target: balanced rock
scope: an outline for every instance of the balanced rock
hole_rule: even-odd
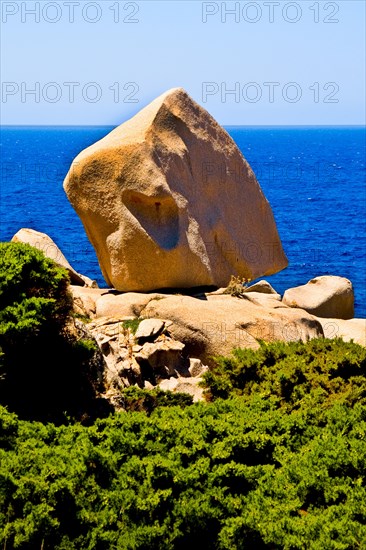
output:
[[[280,271],[287,266],[287,260],[282,247],[271,208],[262,191],[253,172],[233,140],[221,126],[182,89],[178,88],[164,93],[136,115],[76,157],[64,182],[64,188],[71,203],[80,217],[90,240],[96,251],[107,284],[120,291],[145,291],[167,288],[188,288],[200,286],[226,286],[232,275],[253,279]]]
[[[283,297],[283,303],[291,307],[300,308],[316,316],[328,318],[345,319],[351,319],[354,315],[354,294],[351,281],[345,278],[336,276],[321,276],[313,279],[304,285],[286,290]]]
[[[60,266],[64,268],[68,271],[70,278],[71,284],[97,288],[97,283],[89,278],[76,272],[53,240],[46,234],[27,228],[22,228],[14,235],[11,241],[14,242],[26,243],[42,251],[45,256],[55,261]]]

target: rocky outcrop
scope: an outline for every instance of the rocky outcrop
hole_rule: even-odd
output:
[[[319,318],[299,308],[290,307],[281,302],[279,294],[264,280],[259,285],[254,284],[249,292],[244,291],[238,296],[227,295],[227,289],[223,288],[212,292],[200,292],[194,295],[147,293],[131,293],[119,294],[113,291],[72,287],[75,303],[82,298],[83,306],[95,319],[86,325],[89,332],[96,340],[105,361],[106,397],[115,408],[123,407],[121,389],[136,384],[145,389],[157,387],[166,390],[189,393],[195,401],[203,398],[203,391],[199,384],[204,373],[214,363],[213,355],[230,355],[234,347],[246,347],[257,349],[260,341],[303,341],[324,336],[328,338],[341,337],[347,341],[352,340],[366,346],[366,320],[360,319],[345,320],[330,318]],[[107,312],[108,316],[96,317],[98,312]],[[137,330],[133,334],[132,326]]]
[[[74,285],[78,285],[97,288],[97,283],[89,278],[76,272],[58,247],[54,242],[47,234],[36,231],[32,229],[22,228],[14,235],[11,241],[14,242],[26,243],[42,251],[45,256],[55,261],[60,266],[67,270],[69,274],[71,283]]]
[[[151,301],[142,312],[143,317],[149,317],[165,319],[172,321],[169,331],[173,338],[184,343],[186,352],[189,356],[201,359],[205,365],[213,364],[212,355],[229,355],[234,347],[241,347],[257,349],[259,345],[258,340],[273,341],[277,340],[286,341],[306,341],[312,338],[324,336],[321,325],[317,319],[305,311],[289,308],[276,299],[268,298],[264,303],[252,303],[254,293],[249,293],[242,298],[233,297],[229,295],[206,295],[204,299],[199,299],[188,296],[171,296],[164,299]]]
[[[158,386],[164,389],[169,389],[174,392],[184,391],[191,394],[195,400],[202,399],[202,390],[198,386],[203,373],[208,369],[197,359],[189,358],[183,353],[185,345],[171,337],[169,332],[170,322],[159,319],[147,319],[141,321],[135,335],[130,326],[130,320],[123,317],[97,319],[87,324],[87,329],[97,343],[105,361],[105,384],[106,390],[104,397],[116,408],[123,408],[121,390],[131,385],[136,385],[146,389],[151,389]]]
[[[157,293],[128,293],[120,294],[113,292],[107,293],[97,301],[96,308],[96,317],[110,317],[117,316],[140,317],[142,311],[150,301],[162,299],[166,297],[166,295]]]
[[[319,317],[326,318],[349,319],[353,318],[354,314],[354,296],[352,284],[348,279],[336,276],[321,276],[313,279],[304,285],[286,290],[283,297],[283,303],[290,307],[303,309],[308,312]]]
[[[82,221],[88,236],[96,251],[103,274],[108,284],[121,291],[147,291],[166,288],[188,288],[200,286],[226,286],[232,275],[253,279],[266,274],[272,274],[286,267],[287,263],[270,206],[263,194],[253,172],[233,140],[221,126],[182,89],[173,89],[159,97],[134,117],[114,130],[104,138],[79,154],[73,163],[63,185],[69,199]]]
[[[99,299],[104,296],[109,294],[109,290],[96,288],[82,287],[74,285],[70,285],[70,289],[73,296],[74,308],[75,313],[83,316],[92,318],[92,319],[96,317],[96,304]]]

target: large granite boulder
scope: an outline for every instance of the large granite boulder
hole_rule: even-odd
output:
[[[82,221],[88,236],[96,251],[103,274],[108,284],[121,291],[145,291],[167,288],[189,288],[199,286],[226,286],[232,274],[249,279],[278,272],[287,266],[287,260],[283,250],[271,209],[250,167],[227,132],[181,88],[166,92],[128,121],[82,152],[76,157],[64,182],[64,190]]]
[[[345,278],[336,276],[320,276],[311,280],[306,284],[286,290],[283,297],[283,303],[291,307],[303,309],[315,316],[327,318],[346,319],[351,319],[354,315],[354,296],[353,287],[351,281]]]
[[[18,242],[28,244],[42,251],[45,256],[55,261],[60,266],[64,268],[68,271],[71,283],[77,285],[97,288],[97,283],[89,278],[77,272],[70,264],[56,244],[47,234],[27,228],[22,228],[15,234],[11,240],[13,242]]]

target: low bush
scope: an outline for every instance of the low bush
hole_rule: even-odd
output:
[[[0,243],[0,403],[7,406],[25,418],[62,420],[65,412],[79,417],[84,414],[87,406],[94,398],[98,381],[97,366],[92,360],[96,352],[96,347],[92,340],[85,338],[80,338],[72,316],[72,297],[69,291],[69,278],[66,270],[58,266],[37,249],[26,244],[18,243]]]
[[[262,342],[259,350],[243,349],[234,349],[231,357],[216,357],[216,365],[204,375],[207,399],[212,400],[237,395],[245,398],[255,395],[276,400],[279,404],[288,410],[308,405],[309,400],[331,402],[335,399],[342,399],[351,405],[357,402],[365,404],[366,395],[366,349],[352,342],[348,343],[340,339],[331,340],[323,339],[313,339],[306,344],[299,342],[286,343],[278,342],[267,344]]]
[[[145,412],[150,415],[157,407],[169,407],[177,405],[183,408],[193,404],[193,398],[191,395],[184,393],[174,393],[170,391],[164,391],[159,388],[155,388],[152,390],[143,390],[136,386],[131,386],[122,391],[123,408],[127,411],[134,411]]]
[[[59,426],[19,420],[4,409],[0,408],[0,487],[0,545],[5,548],[54,550],[175,549],[197,548],[238,550],[243,549],[283,549],[346,550],[366,547],[366,413],[364,398],[365,350],[355,344],[324,340],[300,344],[263,345],[258,352],[238,351],[229,360],[221,358],[211,377],[206,375],[212,403],[196,403],[188,407],[156,405],[149,413],[135,412],[114,414],[87,427],[76,424]],[[130,390],[129,398],[134,402],[145,398],[138,390]]]

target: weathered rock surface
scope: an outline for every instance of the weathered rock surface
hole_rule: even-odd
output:
[[[58,247],[52,239],[47,234],[36,231],[32,229],[22,228],[14,235],[11,241],[14,242],[26,243],[42,251],[46,257],[50,258],[56,262],[60,266],[64,268],[68,271],[70,278],[71,284],[97,288],[97,283],[89,278],[76,272]]]
[[[96,251],[103,274],[108,284],[121,291],[145,291],[167,288],[189,288],[199,286],[226,286],[233,275],[252,279],[277,272],[286,267],[287,263],[270,206],[263,194],[253,172],[234,142],[224,129],[182,89],[172,89],[159,97],[134,117],[82,152],[75,159],[65,180],[64,187],[69,199],[83,222],[86,232]]]
[[[322,325],[325,338],[332,338],[341,337],[345,341],[353,340],[354,342],[366,347],[366,319],[355,318],[347,320],[339,319],[335,319],[319,318],[319,320]]]
[[[211,355],[229,355],[234,347],[259,348],[258,339],[262,339],[266,341],[306,341],[312,338],[323,336],[322,326],[318,320],[304,310],[290,308],[275,299],[267,299],[267,305],[256,304],[251,301],[253,294],[248,293],[244,298],[238,298],[227,295],[207,295],[205,299],[198,299],[187,296],[171,296],[161,300],[150,302],[143,311],[143,316],[164,319],[172,321],[169,332],[173,338],[185,344],[185,352],[188,356],[201,359],[205,365],[213,364]]]
[[[169,336],[151,343],[149,342],[144,344],[141,349],[134,354],[134,358],[140,366],[142,379],[148,380],[153,384],[162,379],[172,376],[187,373],[186,362],[181,354],[185,347],[183,343],[173,340]]]
[[[172,377],[163,381],[159,383],[159,388],[166,391],[170,391],[174,393],[187,393],[193,397],[193,402],[200,401],[204,399],[203,395],[204,389],[199,386],[199,383],[202,381],[201,377],[193,378]]]
[[[351,281],[345,278],[336,276],[321,276],[313,279],[304,285],[286,290],[283,297],[283,303],[294,308],[301,308],[314,315],[320,317],[342,319],[351,319],[354,315],[354,294]]]
[[[95,339],[103,355],[106,366],[106,375],[107,387],[117,391],[134,384],[144,387],[146,381],[155,387],[161,380],[172,377],[191,377],[189,358],[183,356],[184,344],[173,339],[168,332],[170,323],[159,319],[149,319],[140,323],[146,327],[141,329],[140,334],[147,334],[146,328],[150,326],[153,330],[148,331],[150,341],[144,341],[142,345],[138,344],[142,340],[132,333],[126,322],[131,318],[121,317],[107,317],[94,320],[87,325],[88,330]],[[206,370],[202,364],[201,367],[195,369],[195,378]]]
[[[159,319],[145,319],[140,323],[138,328],[135,334],[135,337],[138,342],[144,341],[153,340],[164,330],[165,322]]]
[[[347,341],[351,339],[366,347],[366,319],[345,320],[328,318],[318,318],[301,309],[288,307],[279,300],[276,294],[249,292],[237,297],[222,293],[201,293],[195,297],[178,295],[159,295],[159,299],[151,299],[155,294],[135,294],[117,295],[109,291],[72,287],[76,296],[84,293],[84,302],[90,299],[94,305],[106,297],[99,294],[105,291],[111,300],[116,300],[118,306],[117,310],[121,312],[121,297],[128,296],[128,308],[124,311],[133,315],[120,315],[97,318],[87,325],[88,334],[95,338],[105,362],[105,398],[116,408],[124,408],[121,389],[136,384],[145,389],[152,389],[158,386],[164,390],[189,393],[196,400],[203,399],[203,390],[199,386],[202,376],[213,362],[212,355],[229,355],[234,347],[247,347],[255,349],[259,347],[258,340],[273,341],[277,340],[288,341],[300,340],[305,341],[315,337],[341,337]],[[127,321],[135,320],[139,316],[143,317],[134,335]]]
[[[190,358],[189,363],[189,372],[192,377],[198,377],[205,373],[208,369],[208,367],[203,365],[201,361],[202,360],[200,360],[196,358]]]
[[[128,316],[136,318],[140,317],[141,313],[150,301],[164,299],[167,295],[155,293],[134,293],[130,292],[122,294],[118,294],[110,292],[99,299],[96,304],[96,316],[101,317]]]
[[[262,306],[266,308],[271,308],[277,309],[282,308],[283,310],[284,305],[281,301],[281,296],[272,294],[266,294],[255,292],[252,292],[245,294],[245,299],[256,305]]]
[[[252,292],[267,294],[275,296],[277,299],[281,299],[281,297],[271,285],[267,282],[268,281],[262,280],[244,289],[243,292],[249,293]]]
[[[103,296],[107,296],[109,294],[109,290],[105,289],[94,288],[84,287],[74,285],[70,285],[70,289],[73,296],[74,306],[74,311],[79,314],[87,317],[94,318],[96,317],[96,304],[99,299]]]

